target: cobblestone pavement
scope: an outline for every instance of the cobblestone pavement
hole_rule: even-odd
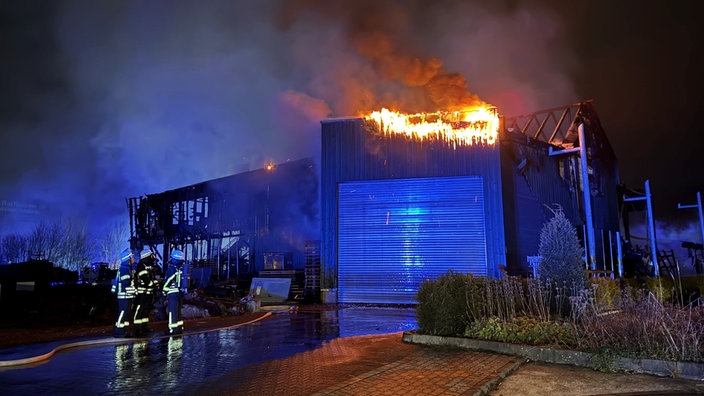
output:
[[[199,392],[209,394],[232,395],[249,395],[256,394],[293,396],[301,395],[470,395],[481,393],[488,383],[517,365],[519,359],[511,356],[454,349],[433,347],[403,343],[401,333],[394,334],[340,338],[328,342],[321,348],[285,358],[254,365],[195,386],[183,393]]]

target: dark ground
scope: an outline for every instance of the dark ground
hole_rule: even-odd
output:
[[[88,337],[112,337],[117,310],[116,299],[107,286],[71,285],[63,287],[54,287],[43,293],[19,293],[0,303],[0,348]],[[191,315],[184,315],[184,330],[196,330],[231,326],[251,321],[263,316],[265,312],[247,313],[234,296],[224,299],[188,296],[185,302]],[[164,299],[157,299],[151,318],[150,326],[157,334],[166,330]],[[206,309],[210,313],[203,317],[194,317],[193,312],[203,314]],[[308,309],[324,309],[319,305],[312,304]]]
[[[112,321],[105,322],[89,321],[74,323],[59,323],[55,317],[29,322],[17,323],[13,325],[4,324],[0,329],[0,348],[4,348],[31,344],[90,337],[113,337],[113,326]],[[228,327],[255,320],[263,316],[267,312],[247,312],[240,315],[216,316],[188,319],[184,320],[184,327],[186,331],[193,330],[202,330],[214,328]],[[166,329],[166,321],[155,321],[149,324],[155,334],[164,333]]]
[[[402,333],[343,338],[324,343],[321,348],[284,358],[248,366],[234,374],[195,385],[183,393],[202,392],[209,394],[264,394],[293,396],[314,394],[333,395],[356,395],[379,394],[400,395],[421,394],[546,395],[637,395],[691,395],[704,393],[702,382],[624,373],[601,373],[590,369],[533,362],[521,366],[493,387],[479,391],[481,387],[517,360],[511,356],[409,344],[401,341]],[[111,307],[89,308],[87,304],[83,309],[58,311],[29,311],[10,317],[4,315],[0,321],[0,348],[88,337],[112,336],[114,311]],[[253,313],[185,319],[185,332],[234,326],[256,320],[266,315],[267,311]],[[299,304],[299,312],[335,309],[334,307],[318,304]],[[150,325],[157,333],[166,330],[165,321],[153,321]],[[63,305],[59,299],[48,305]]]

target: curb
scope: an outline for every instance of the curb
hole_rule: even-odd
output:
[[[497,387],[499,383],[505,379],[511,374],[527,362],[527,359],[519,359],[518,361],[488,382],[481,386],[479,390],[475,392],[473,396],[486,396]]]
[[[403,334],[403,342],[418,344],[442,346],[449,346],[472,350],[491,352],[522,357],[530,360],[548,363],[571,365],[599,370],[600,365],[597,364],[599,359],[596,354],[578,351],[566,350],[544,347],[505,343],[457,337],[451,337],[424,335],[408,331]],[[634,373],[647,374],[659,376],[704,381],[704,363],[659,360],[655,359],[636,359],[621,357],[614,359],[611,365],[612,370]]]
[[[174,337],[170,335],[158,335],[152,337],[130,338],[118,338],[112,337],[89,340],[68,343],[60,345],[45,354],[23,358],[11,360],[0,361],[0,368],[4,368],[16,366],[35,364],[49,359],[59,352],[70,349],[82,347],[111,345],[124,344]],[[247,322],[239,323],[235,325],[223,327],[186,332],[177,337],[182,337],[235,328],[253,323],[272,315],[270,311],[260,317]]]

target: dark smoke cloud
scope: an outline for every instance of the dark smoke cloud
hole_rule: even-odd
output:
[[[320,118],[352,116],[387,105],[405,111],[434,110],[482,102],[498,106],[501,114],[519,114],[579,100],[566,74],[575,57],[562,40],[563,26],[554,13],[532,1],[530,7],[507,2],[487,5],[480,1],[283,1],[142,1],[71,1],[2,3],[1,49],[4,61],[0,67],[2,150],[2,199],[46,203],[67,216],[78,216],[97,227],[128,216],[124,198],[170,189],[260,167],[267,162],[319,156]]]
[[[303,24],[315,24],[316,16],[338,28],[342,47],[353,51],[335,70],[354,70],[338,80],[345,90],[347,100],[353,107],[332,105],[333,109],[353,114],[384,106],[409,112],[421,111],[454,110],[486,103],[497,105],[503,114],[519,114],[578,100],[567,74],[574,58],[563,40],[563,28],[557,15],[535,2],[527,9],[506,2],[489,5],[469,1],[341,1],[301,0],[286,2],[279,15],[279,28],[287,32]],[[353,100],[355,92],[348,86],[359,86],[359,100]],[[349,66],[358,61],[359,66]]]

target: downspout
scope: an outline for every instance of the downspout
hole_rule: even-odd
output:
[[[596,269],[595,256],[595,240],[593,224],[590,188],[588,177],[588,167],[586,142],[584,134],[584,124],[580,123],[578,127],[580,150],[580,160],[582,179],[582,186],[584,205],[586,229],[587,229],[587,239],[588,253],[589,267],[592,271]]]

